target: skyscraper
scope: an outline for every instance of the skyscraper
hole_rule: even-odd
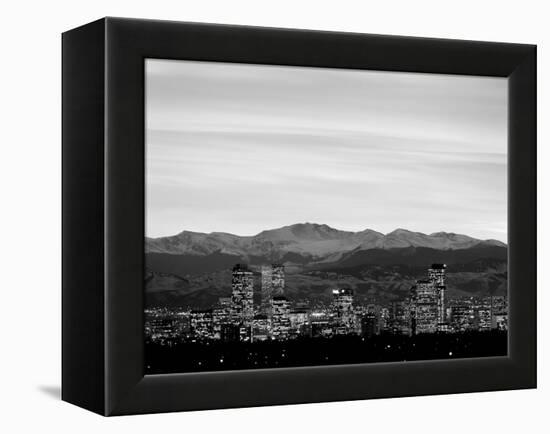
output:
[[[246,265],[238,264],[234,266],[232,273],[232,286],[231,309],[231,313],[232,323],[241,324],[250,328],[254,314],[253,309],[253,274]]]
[[[477,301],[475,308],[475,312],[477,323],[477,328],[482,331],[489,330],[492,328],[492,318],[491,314],[492,298],[490,297],[484,297]]]
[[[477,330],[476,321],[476,313],[473,298],[469,297],[467,298],[461,298],[453,300],[449,303],[450,317],[450,324],[454,332],[462,332],[470,330]]]
[[[428,269],[428,280],[431,281],[434,286],[436,291],[437,301],[437,316],[438,327],[442,327],[447,320],[446,316],[445,299],[446,286],[445,279],[445,274],[446,264],[438,264],[436,263],[431,265],[431,268]]]
[[[261,310],[270,317],[271,299],[276,296],[284,296],[284,266],[279,264],[263,265],[261,271],[262,276],[261,281]]]
[[[361,333],[363,337],[370,338],[378,333],[378,319],[375,313],[371,312],[367,312],[361,320]]]
[[[428,333],[433,333],[437,331],[438,327],[438,296],[436,288],[432,280],[418,280],[414,288],[414,302],[415,306],[414,311],[415,334]]]
[[[417,302],[416,304],[417,299],[416,294],[416,284],[410,288],[408,301],[409,307],[409,316],[410,334],[415,336],[416,332],[416,308]]]
[[[284,295],[285,281],[284,270],[284,266],[280,264],[272,264],[272,292],[273,296],[280,296]]]
[[[407,301],[395,301],[390,304],[391,310],[390,308],[389,328],[392,334],[411,335],[411,312],[410,303]]]
[[[355,330],[355,313],[353,307],[353,289],[345,289],[336,289],[332,290],[333,298],[332,308],[334,317],[333,317],[335,328],[335,334],[352,334]]]
[[[264,314],[258,314],[254,316],[252,328],[251,341],[253,342],[264,341],[269,338],[269,325],[267,316]]]
[[[209,339],[213,337],[213,312],[211,308],[206,310],[197,310],[191,311],[191,329],[196,339]]]
[[[272,314],[271,327],[271,331],[273,339],[280,340],[285,340],[289,338],[290,324],[290,302],[285,296],[274,296],[271,300],[271,310]]]
[[[232,312],[232,301],[231,297],[220,297],[217,305],[213,310],[213,337],[216,339],[221,339],[221,329],[223,325],[231,324],[232,320],[231,316]]]

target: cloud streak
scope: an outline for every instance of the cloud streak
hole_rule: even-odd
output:
[[[146,170],[147,236],[171,235],[185,229],[203,232],[220,231],[251,235],[264,229],[305,221],[325,223],[341,229],[360,230],[368,227],[385,233],[401,226],[428,233],[443,230],[506,241],[507,81],[495,78],[267,66],[203,62],[148,60],[146,66]]]

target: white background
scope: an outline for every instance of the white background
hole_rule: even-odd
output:
[[[545,49],[549,43],[548,16],[543,1],[467,1],[453,2],[412,0],[398,1],[262,1],[227,0],[213,1],[116,0],[70,1],[5,2],[2,7],[0,103],[2,108],[0,173],[2,246],[1,261],[0,431],[7,433],[45,431],[78,433],[135,432],[259,432],[269,433],[294,432],[335,433],[348,429],[358,432],[391,432],[403,430],[409,433],[520,432],[543,432],[549,425],[548,321],[543,316],[548,307],[548,277],[543,267],[548,266],[549,231],[544,224],[550,217],[547,190],[550,172],[545,170],[550,162],[547,121],[550,115],[548,93],[549,60]],[[529,43],[539,45],[539,228],[539,390],[363,401],[112,418],[102,418],[59,400],[60,370],[60,230],[61,32],[106,15],[253,25]]]

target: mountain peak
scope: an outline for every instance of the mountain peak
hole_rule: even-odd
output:
[[[321,224],[306,222],[304,223],[299,223],[274,229],[263,231],[256,235],[255,238],[259,238],[276,242],[280,241],[288,242],[317,241],[339,239],[345,236],[347,232],[338,230],[325,224]]]
[[[398,235],[407,234],[420,234],[417,232],[413,232],[409,230],[401,228],[398,228],[386,234],[386,236]]]
[[[452,236],[456,236],[457,234],[452,232],[448,232],[441,231],[437,232],[436,232],[429,234],[430,236],[439,237]]]
[[[325,230],[338,231],[337,229],[333,228],[326,224],[322,224],[310,222],[306,222],[302,223],[298,223],[287,226],[285,227],[296,228],[307,228],[319,230]]]

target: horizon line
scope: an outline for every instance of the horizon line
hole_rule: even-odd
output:
[[[376,233],[383,236],[387,236],[397,231],[405,231],[411,233],[429,236],[434,236],[440,233],[465,236],[482,241],[498,241],[508,245],[507,241],[495,238],[477,238],[467,234],[452,231],[438,230],[429,233],[407,229],[400,227],[394,229],[386,233],[368,227],[364,229],[356,231],[336,228],[327,224],[311,222],[305,221],[307,222],[301,222],[283,225],[278,227],[268,228],[252,234],[245,235],[224,231],[213,231],[207,232],[203,231],[183,230],[171,235],[149,236],[145,234],[145,239],[155,239],[173,237],[181,234],[185,232],[205,235],[222,234],[237,236],[243,238],[252,238],[261,234],[262,233],[281,229],[299,225],[324,226],[337,231],[355,234],[368,231]]]

